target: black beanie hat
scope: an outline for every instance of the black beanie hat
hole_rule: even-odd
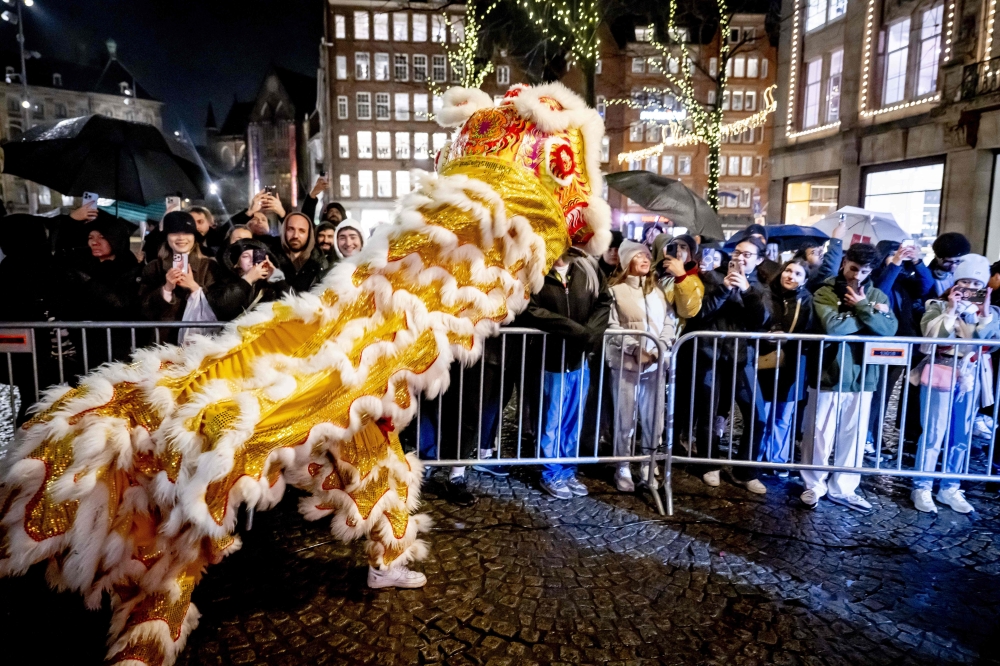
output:
[[[622,232],[617,230],[611,230],[611,241],[608,249],[615,249],[619,248],[624,240],[624,236]]]
[[[176,233],[189,233],[197,237],[198,233],[194,219],[188,212],[182,211],[174,211],[166,214],[163,219],[163,233],[167,234]]]
[[[948,232],[938,236],[932,244],[932,249],[936,257],[941,258],[956,258],[970,253],[971,249],[970,243],[966,237],[960,233],[954,232]]]
[[[766,228],[762,225],[758,224],[750,224],[746,229],[746,236],[749,237],[755,234],[761,234],[766,240],[768,236]]]

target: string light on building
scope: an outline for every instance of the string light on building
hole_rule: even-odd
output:
[[[954,24],[955,8],[955,2],[951,2],[948,8],[948,17],[947,34],[945,42],[943,61],[946,62],[950,59],[952,44],[952,36]]]
[[[806,130],[789,133],[787,136],[790,138],[797,138],[799,137],[836,129],[840,127],[840,121],[835,121],[837,122],[811,128]]]
[[[791,49],[792,57],[790,63],[790,68],[788,94],[786,112],[786,136],[792,137],[794,125],[794,117],[796,82],[798,59],[798,54],[799,30],[801,11],[801,1],[796,1],[793,13],[793,19],[791,33]]]
[[[983,59],[987,61],[991,59],[996,7],[997,0],[990,0],[989,12],[987,19],[987,28],[984,48]],[[955,7],[953,3],[951,7]]]

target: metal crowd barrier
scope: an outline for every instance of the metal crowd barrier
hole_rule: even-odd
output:
[[[662,460],[666,347],[654,336],[640,331],[608,330],[598,352],[574,357],[564,341],[560,343],[558,372],[546,372],[545,356],[551,352],[550,335],[531,329],[508,327],[487,341],[483,359],[469,367],[453,363],[449,388],[436,398],[419,397],[416,416],[400,437],[432,467],[650,462],[647,488],[652,486],[657,456]],[[50,384],[71,382],[107,360],[127,361],[132,352],[146,344],[160,343],[164,331],[186,328],[221,329],[223,323],[169,322],[39,322],[0,324],[0,356],[5,356],[6,374],[0,369],[0,398],[8,397],[9,408],[0,407],[0,456],[6,433],[11,436],[18,416],[24,418],[24,405],[18,405],[14,393],[31,405]],[[614,392],[621,389],[611,381],[609,343],[614,340],[647,341],[657,356],[645,369],[656,393],[652,448],[641,450],[636,388],[632,395],[636,417],[620,428]],[[563,448],[562,433],[556,433],[555,448],[562,455],[546,456],[542,449],[547,402],[544,390],[547,373],[558,419],[575,417],[579,441]],[[571,394],[574,378],[568,373],[589,373],[589,389]],[[624,366],[627,344],[618,344],[618,367]],[[628,440],[615,448],[616,432],[628,431]],[[652,492],[661,515],[664,511],[658,492]]]
[[[669,366],[666,415],[666,452],[656,458],[665,461],[665,490],[668,515],[673,513],[672,464],[743,467],[778,470],[808,470],[971,481],[996,481],[999,477],[992,465],[997,436],[997,419],[1000,406],[1000,372],[995,372],[993,353],[1000,351],[1000,340],[758,333],[698,332],[683,335],[674,345]],[[854,350],[863,350],[859,381],[863,389],[867,374],[881,368],[869,411],[869,419],[878,419],[873,453],[863,454],[860,466],[806,463],[796,435],[801,410],[814,396],[812,389],[822,383],[825,353],[836,353],[839,369],[835,393],[836,434],[842,429],[841,408],[844,397],[844,360]],[[800,388],[810,387],[804,400],[796,399],[791,412],[787,461],[766,461],[760,438],[775,427],[776,409],[770,403],[762,420],[757,409],[762,403],[762,370],[761,343],[768,352],[784,353],[784,361],[763,377],[771,383],[772,396],[778,396],[782,373],[792,373],[791,395],[798,395]],[[927,381],[929,395],[937,378],[953,396],[948,401],[944,440],[934,469],[926,471],[920,468],[925,451],[924,440],[907,419],[914,416],[912,400],[919,401],[919,431],[928,423],[931,401],[920,399],[921,382]],[[985,455],[974,456],[972,423],[967,424],[969,432],[966,450],[960,471],[947,472],[943,466],[951,451],[956,390],[973,398],[968,417],[971,421],[981,414],[992,419]],[[744,457],[737,455],[736,415],[750,434]],[[861,428],[864,408],[858,410],[855,446],[866,447],[868,428]],[[888,428],[892,441],[886,441],[886,409],[896,400],[898,425]],[[888,381],[888,367],[902,368],[902,384],[898,395]],[[728,446],[715,429],[718,415],[728,416]],[[925,373],[925,358],[933,368],[914,386],[910,380],[914,369]],[[685,413],[678,413],[678,395],[690,396]],[[736,394],[742,393],[751,414],[741,413]],[[980,397],[992,396],[992,405],[982,414]],[[835,446],[825,463],[836,460],[839,440],[835,435]],[[955,349],[966,349],[962,356],[974,355],[974,361],[961,361]],[[688,449],[687,455],[676,455],[674,447],[677,442]],[[697,430],[708,431],[707,442],[699,442]],[[752,383],[741,379],[741,371],[751,371]],[[745,365],[738,361],[741,349],[748,358]],[[678,376],[678,368],[690,371],[688,376]],[[694,404],[709,395],[708,404]],[[992,375],[989,387],[983,381]],[[683,428],[678,431],[678,421],[682,419]]]

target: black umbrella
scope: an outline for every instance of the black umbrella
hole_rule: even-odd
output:
[[[815,227],[794,225],[774,225],[766,227],[768,243],[776,243],[781,251],[797,251],[807,246],[819,245],[829,239],[828,235]],[[733,235],[725,245],[726,251],[731,251],[740,242],[749,236],[745,228]]]
[[[3,171],[47,186],[60,193],[72,196],[82,196],[84,192],[93,192],[103,197],[144,205],[178,194],[191,198],[204,198],[207,190],[206,176],[193,149],[167,138],[154,125],[114,119],[98,115],[90,115],[37,126],[3,145],[4,156]]]
[[[724,234],[718,214],[702,199],[680,181],[660,176],[647,171],[627,171],[608,174],[605,178],[608,186],[618,191],[649,211],[661,214],[670,219],[675,225],[686,227],[689,233],[715,238],[723,238]]]

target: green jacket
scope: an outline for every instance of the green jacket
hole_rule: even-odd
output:
[[[837,292],[838,276],[825,281],[813,296],[814,306],[818,321],[824,332],[829,335],[891,336],[896,333],[898,322],[891,309],[885,313],[875,310],[873,306],[879,304],[889,304],[887,295],[869,283],[865,287],[866,299],[853,308],[843,303]],[[841,343],[827,343],[823,345],[821,391],[837,391],[838,378],[842,377],[841,391],[855,393],[862,391],[861,378],[865,344],[861,343],[843,343],[843,371],[841,375]],[[864,385],[863,390],[867,392],[874,391],[879,383],[881,366],[868,364],[865,369]]]

